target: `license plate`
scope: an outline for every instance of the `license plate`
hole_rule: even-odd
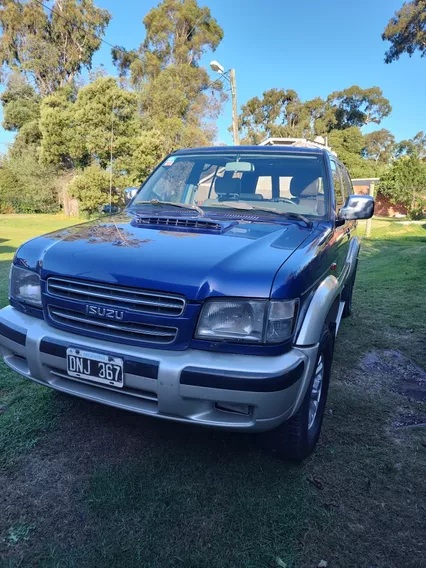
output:
[[[73,348],[67,348],[67,372],[69,376],[77,378],[122,388],[123,386],[123,359],[106,355]]]

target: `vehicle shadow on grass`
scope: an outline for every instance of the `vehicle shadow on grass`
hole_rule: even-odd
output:
[[[214,568],[242,566],[265,566],[275,554],[286,560],[293,560],[297,536],[306,530],[306,520],[313,515],[308,496],[311,489],[302,468],[264,455],[254,447],[250,436],[195,427],[138,415],[56,393],[53,401],[59,413],[56,430],[48,434],[9,482],[1,479],[7,511],[6,519],[0,519],[0,536],[20,519],[33,526],[30,539],[3,551],[13,558],[42,558],[52,546],[55,550],[51,565],[43,561],[42,566],[110,566],[119,567],[208,566]]]
[[[0,239],[0,254],[13,253],[15,252],[17,247],[15,247],[2,244],[10,241],[10,239]]]

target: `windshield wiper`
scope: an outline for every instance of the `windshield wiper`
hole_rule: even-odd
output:
[[[277,209],[264,207],[252,206],[245,203],[235,203],[231,204],[223,203],[216,203],[210,207],[222,207],[240,210],[260,211],[274,214],[283,216],[289,219],[293,219],[303,221],[309,229],[312,226],[312,222],[307,218],[305,216],[298,213],[291,212],[279,211]]]
[[[205,212],[201,208],[196,205],[179,203],[172,202],[166,201],[162,201],[155,199],[151,199],[153,200],[139,201],[133,204],[135,206],[149,204],[149,205],[172,206],[190,210],[197,211],[200,215],[204,216]]]

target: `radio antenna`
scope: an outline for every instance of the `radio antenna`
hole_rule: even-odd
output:
[[[114,128],[114,112],[115,98],[114,96],[112,104],[111,119],[111,126],[110,149],[110,173],[109,196],[109,200],[110,208],[109,212],[111,215],[112,211],[112,186],[113,164],[113,150]]]

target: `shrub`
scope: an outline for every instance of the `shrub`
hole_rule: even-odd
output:
[[[42,166],[39,163],[36,148],[29,146],[26,152],[9,154],[2,162],[0,170],[0,212],[31,213],[53,213],[59,210],[56,185],[56,172],[54,168]]]
[[[76,176],[70,185],[70,195],[79,200],[79,209],[87,215],[95,213],[101,207],[109,202],[110,182],[110,176],[108,172],[97,165],[91,165],[83,170],[80,174]],[[119,203],[119,198],[113,186],[112,203]]]

